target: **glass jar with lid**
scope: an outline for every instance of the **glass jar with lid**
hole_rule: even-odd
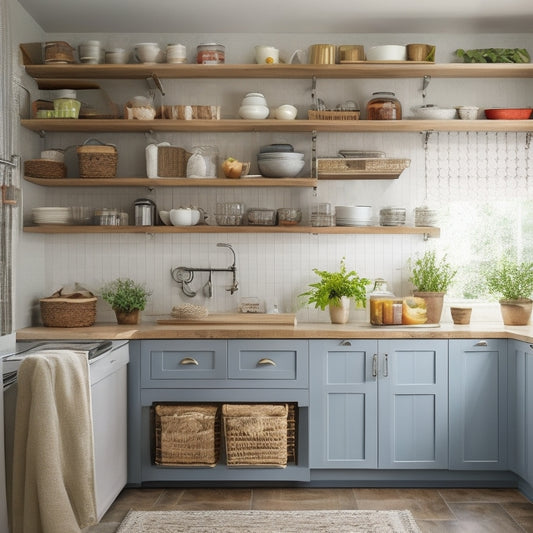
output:
[[[371,99],[368,102],[366,108],[367,120],[402,120],[402,109],[401,104],[396,97],[394,92],[374,92]]]
[[[373,289],[369,296],[370,306],[370,321],[372,325],[382,326],[385,325],[400,325],[402,322],[402,300],[395,297],[393,293],[388,288],[387,282],[381,278],[376,278]]]

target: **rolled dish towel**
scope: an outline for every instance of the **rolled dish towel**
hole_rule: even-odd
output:
[[[66,350],[34,353],[25,357],[19,368],[15,425],[13,473],[12,522],[13,533],[79,533],[81,529],[97,523],[94,471],[94,447],[92,425],[91,396],[87,353]]]

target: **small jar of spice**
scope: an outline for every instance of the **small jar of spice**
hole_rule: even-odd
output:
[[[225,61],[225,48],[223,45],[216,43],[205,43],[197,46],[197,64],[223,64]]]
[[[368,101],[366,111],[368,120],[402,120],[402,107],[394,92],[374,92],[371,100]]]

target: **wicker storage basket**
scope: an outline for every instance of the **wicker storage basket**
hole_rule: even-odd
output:
[[[181,147],[165,146],[159,146],[157,151],[158,157],[158,168],[157,175],[160,177],[186,177],[187,163],[192,154]]]
[[[335,158],[317,158],[317,169],[319,178],[329,178],[333,179],[352,178],[361,175],[372,177],[376,179],[391,177],[397,178],[405,168],[410,166],[410,159],[376,158],[351,158],[337,157]]]
[[[287,450],[288,404],[283,404],[223,404],[222,410],[227,466],[245,466],[286,467],[288,458]]]
[[[51,327],[63,327],[67,328],[76,327],[88,327],[94,325],[96,318],[96,297],[84,298],[72,298],[50,297],[40,299],[41,318],[44,326]]]
[[[111,178],[116,176],[118,159],[118,153],[115,145],[106,144],[96,139],[90,139],[82,145],[77,147],[77,151],[79,163],[80,178]]]
[[[311,120],[359,120],[360,114],[359,110],[350,111],[330,110],[308,110],[308,118]]]
[[[220,452],[220,425],[219,406],[206,404],[156,404],[153,409],[154,415],[155,439],[155,447],[154,462],[159,465],[180,466],[203,466],[214,467],[218,461]]]
[[[24,172],[25,176],[36,178],[61,179],[66,177],[67,170],[64,163],[56,161],[43,159],[36,159],[32,160],[28,160],[24,162]]]

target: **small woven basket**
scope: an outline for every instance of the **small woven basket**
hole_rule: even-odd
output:
[[[354,111],[328,110],[308,110],[308,118],[311,120],[359,120],[360,116],[360,110]]]
[[[165,146],[160,146],[158,149],[158,168],[157,175],[160,177],[186,177],[187,163],[192,154],[181,147]]]
[[[77,147],[77,151],[79,163],[80,178],[111,178],[116,177],[118,158],[118,152],[114,145],[102,143],[96,139],[89,139],[82,145]],[[92,142],[98,144],[88,144]]]
[[[153,409],[155,433],[155,444],[154,463],[160,465],[181,466],[203,466],[214,467],[218,461],[220,453],[220,418],[218,405],[202,404],[156,404]]]
[[[67,170],[65,164],[62,162],[44,159],[36,159],[32,160],[28,160],[24,162],[24,170],[25,176],[36,178],[61,179],[66,177]]]
[[[44,326],[51,327],[63,327],[67,328],[78,327],[88,327],[93,325],[96,320],[96,297],[86,298],[65,298],[51,297],[40,299],[41,318]]]
[[[245,466],[286,467],[288,459],[288,404],[253,404],[249,405],[235,404],[223,404],[222,410],[227,466]]]

